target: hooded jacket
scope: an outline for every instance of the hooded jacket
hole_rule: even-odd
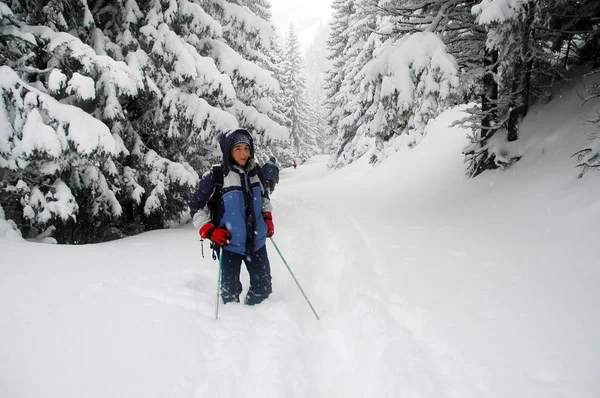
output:
[[[263,212],[271,212],[272,208],[260,169],[254,159],[254,149],[253,140],[249,132],[243,129],[237,129],[226,132],[220,139],[220,145],[223,155],[222,164],[223,178],[222,196],[213,221],[210,216],[210,202],[215,190],[215,179],[212,169],[203,175],[200,181],[198,190],[194,193],[190,202],[190,212],[195,227],[200,228],[210,222],[229,231],[231,235],[230,243],[223,249],[248,256],[265,245],[267,228],[262,215]],[[243,168],[234,163],[231,157],[231,150],[233,146],[233,140],[236,134],[246,134],[250,142],[250,158]]]

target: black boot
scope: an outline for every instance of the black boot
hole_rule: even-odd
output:
[[[265,300],[267,297],[260,295],[258,295],[251,291],[249,291],[246,296],[245,299],[245,305],[253,306],[258,304]]]
[[[231,302],[238,303],[240,302],[239,295],[231,296],[222,295],[223,303],[226,304]]]

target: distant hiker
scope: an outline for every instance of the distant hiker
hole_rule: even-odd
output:
[[[250,287],[244,302],[248,305],[258,304],[268,297],[272,292],[270,265],[266,248],[266,238],[274,235],[274,227],[271,214],[272,208],[260,169],[254,159],[253,139],[246,129],[234,129],[226,132],[220,139],[220,145],[223,156],[222,167],[222,195],[211,217],[211,200],[215,194],[215,188],[219,183],[214,167],[201,178],[198,190],[194,193],[190,203],[190,213],[202,239],[209,239],[219,246],[222,266],[221,275],[221,294],[224,303],[238,302],[242,289],[240,278],[241,264],[243,260],[250,276]]]
[[[276,185],[279,181],[279,169],[276,163],[276,158],[273,156],[271,156],[268,162],[263,165],[261,169],[263,174],[264,179],[269,190],[269,194],[273,192]]]
[[[295,170],[297,166],[296,160],[291,161],[293,162],[293,166]]]

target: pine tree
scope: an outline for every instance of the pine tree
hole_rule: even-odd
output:
[[[198,180],[198,174],[219,158],[217,138],[222,131],[241,125],[253,130],[258,140],[286,139],[289,131],[271,118],[275,113],[265,104],[280,88],[267,68],[274,37],[267,2],[194,1],[134,1],[104,0],[89,6],[86,1],[49,1],[41,8],[39,2],[14,2],[14,11],[0,2],[0,24],[4,27],[0,36],[0,59],[10,70],[18,73],[11,86],[3,88],[2,121],[13,132],[2,149],[1,182],[11,193],[12,206],[4,207],[8,217],[19,221],[19,226],[29,237],[49,226],[56,227],[59,241],[76,243],[109,238],[103,231],[132,233],[165,226],[181,217]],[[22,139],[24,119],[50,126],[62,145],[58,156],[54,145],[51,151],[17,150],[15,143]],[[92,133],[99,137],[84,154],[80,143],[82,123],[76,123],[65,115],[83,111],[79,119],[96,128]],[[46,217],[51,206],[43,206],[35,188],[44,193],[46,202],[74,203],[51,217]],[[19,215],[33,198],[37,201],[26,219]],[[20,178],[24,173],[39,176],[39,180],[28,182]],[[41,156],[39,161],[30,161],[32,155]],[[58,177],[71,192],[58,183]],[[58,99],[64,107],[55,106]],[[64,200],[56,198],[59,191]]]
[[[9,193],[2,200],[7,216],[16,221],[24,236],[33,237],[48,229],[57,229],[56,236],[59,241],[77,243],[89,241],[96,234],[101,234],[118,220],[123,211],[117,198],[121,186],[117,158],[124,148],[104,124],[95,117],[107,115],[107,119],[117,119],[121,116],[118,105],[111,102],[117,96],[137,95],[140,85],[135,72],[126,65],[98,55],[92,48],[70,34],[53,30],[47,27],[27,25],[23,20],[38,24],[47,21],[48,25],[57,29],[81,32],[83,37],[89,38],[94,25],[86,5],[81,3],[52,2],[40,9],[28,3],[16,7],[21,14],[15,14],[7,7],[2,7],[0,24],[6,27],[1,40],[6,44],[0,50],[6,63],[2,71],[8,84],[1,88],[2,104],[0,112],[5,129],[9,133],[2,151],[1,178],[2,191]],[[118,80],[110,76],[121,76]]]
[[[341,117],[336,126],[338,133],[333,145],[337,148],[336,155],[330,161],[330,166],[342,166],[359,158],[371,148],[381,142],[380,125],[375,128],[369,124],[375,119],[379,100],[377,88],[371,85],[365,69],[368,63],[373,60],[373,51],[381,45],[380,36],[377,32],[377,6],[370,0],[357,0],[354,4],[355,11],[350,15],[349,21],[347,44],[342,57],[346,60],[343,65],[342,80],[339,93],[339,103],[340,109],[338,113]]]
[[[281,45],[280,37],[276,31],[275,38],[270,56],[270,64],[268,68],[271,72],[273,77],[278,81],[281,89],[276,93],[271,96],[264,98],[263,103],[264,112],[268,113],[269,117],[279,124],[286,127],[292,125],[286,114],[286,99],[283,89],[283,83],[285,79],[284,62],[284,51]],[[266,163],[271,156],[274,156],[280,164],[289,164],[295,156],[289,137],[285,139],[273,137],[269,137],[256,142],[258,150],[257,158],[261,164]]]
[[[290,123],[288,127],[290,131],[292,148],[296,155],[295,157],[300,160],[304,160],[313,155],[320,152],[314,127],[311,123],[309,115],[309,108],[306,98],[305,82],[301,74],[302,66],[302,60],[300,53],[298,40],[293,25],[290,25],[288,32],[283,67],[284,71],[283,78],[283,94],[285,98],[285,107],[286,115]]]
[[[328,67],[325,54],[329,29],[327,25],[321,24],[312,44],[308,48],[305,55],[305,61],[302,73],[306,83],[306,98],[309,109],[310,124],[315,131],[315,134],[320,150],[325,153],[329,151],[332,144],[332,137],[327,124],[326,115],[324,108],[326,97],[324,87],[326,76],[326,71]]]
[[[325,105],[327,109],[326,119],[330,128],[331,134],[334,138],[333,149],[336,154],[334,160],[339,157],[344,147],[354,136],[354,131],[344,131],[339,128],[340,122],[344,117],[343,112],[347,99],[343,90],[343,83],[345,76],[345,66],[348,60],[346,56],[346,49],[348,45],[350,21],[355,9],[354,0],[333,0],[331,6],[333,13],[333,19],[330,25],[330,33],[327,43],[327,58],[330,63],[330,67],[326,72],[326,76],[324,84],[326,96]]]
[[[499,145],[489,145],[491,137],[496,136],[495,141],[516,141],[519,137],[519,124],[526,115],[532,100],[547,102],[551,99],[552,85],[555,79],[560,79],[571,65],[581,62],[593,63],[599,59],[595,41],[598,37],[598,27],[597,18],[600,13],[600,3],[588,0],[571,0],[559,1],[544,0],[508,3],[504,14],[499,14],[492,4],[484,2],[473,7],[479,26],[485,29],[485,50],[482,45],[483,71],[480,108],[472,110],[472,143],[464,150],[469,165],[468,175],[475,176],[486,170],[499,167],[505,168],[519,159],[520,155],[506,151]]]
[[[443,2],[381,1],[355,0],[349,13],[340,6],[336,25],[343,28],[339,37],[333,36],[331,43],[338,51],[332,53],[334,65],[343,70],[329,78],[341,77],[340,83],[328,92],[328,101],[332,110],[328,117],[329,121],[337,135],[337,152],[330,165],[340,166],[354,161],[368,153],[372,162],[380,161],[384,155],[385,146],[398,139],[411,146],[419,142],[424,133],[427,122],[456,101],[459,83],[457,66],[440,37],[433,32],[437,29],[438,22],[447,12]],[[340,43],[344,43],[344,48],[340,50]],[[332,34],[338,34],[337,30],[332,30]]]
[[[201,1],[207,11],[216,17],[222,28],[222,40],[209,40],[207,54],[215,60],[218,68],[230,77],[235,89],[236,98],[227,110],[234,115],[240,124],[254,132],[258,143],[266,142],[271,139],[285,140],[289,137],[289,133],[285,127],[280,125],[258,110],[264,108],[264,102],[273,97],[280,89],[278,82],[267,68],[271,61],[271,54],[275,41],[275,30],[272,23],[253,13],[250,8],[245,5],[246,1],[238,1],[238,4],[214,0]],[[262,10],[261,14],[267,16],[265,7],[252,6],[254,10]]]

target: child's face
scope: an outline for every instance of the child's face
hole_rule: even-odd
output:
[[[236,163],[241,166],[245,166],[247,162],[250,157],[250,149],[248,144],[244,143],[239,143],[234,146],[231,151],[231,155]]]

